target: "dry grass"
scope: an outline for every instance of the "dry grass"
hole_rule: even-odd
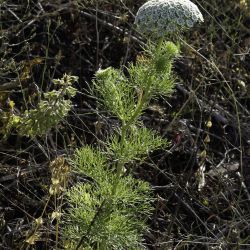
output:
[[[250,213],[249,209],[250,197],[250,170],[249,166],[250,158],[250,85],[250,56],[250,27],[249,2],[240,0],[196,0],[205,17],[205,24],[186,34],[182,47],[182,57],[176,62],[175,70],[178,77],[175,94],[168,100],[162,99],[152,104],[142,118],[146,126],[157,130],[171,141],[172,145],[169,151],[160,151],[150,155],[146,164],[137,168],[135,175],[150,182],[155,192],[155,213],[150,222],[151,231],[144,235],[147,249],[250,249]],[[10,1],[0,1],[1,39],[0,56],[0,104],[1,112],[11,112],[10,100],[14,101],[17,112],[36,103],[38,94],[51,88],[51,79],[61,77],[64,72],[79,76],[78,94],[74,101],[75,105],[67,119],[45,137],[32,140],[21,136],[12,130],[7,139],[1,138],[0,146],[0,249],[54,249],[56,242],[60,242],[60,223],[52,215],[55,210],[59,212],[64,205],[63,195],[53,198],[49,192],[51,184],[51,161],[72,155],[76,147],[98,142],[111,132],[117,121],[104,112],[96,109],[95,100],[89,94],[89,85],[94,72],[100,67],[104,68],[111,65],[116,67],[134,61],[140,50],[140,44],[144,42],[136,32],[132,31],[133,16],[143,1],[116,0],[98,1]],[[80,180],[80,176],[72,174],[68,185]]]

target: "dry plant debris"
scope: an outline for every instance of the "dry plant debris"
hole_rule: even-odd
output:
[[[155,194],[154,213],[149,222],[151,230],[144,235],[146,249],[250,249],[250,221],[249,217],[250,189],[250,64],[250,26],[249,1],[235,0],[199,0],[195,1],[204,16],[204,23],[193,32],[187,32],[183,41],[182,56],[175,64],[174,69],[178,77],[176,81],[175,94],[169,99],[161,99],[151,104],[144,114],[141,120],[147,127],[155,129],[163,136],[172,142],[171,147],[165,151],[160,150],[149,155],[146,163],[136,167],[135,176],[151,183]],[[29,249],[31,243],[33,249],[54,249],[60,237],[60,211],[67,205],[61,192],[50,196],[52,162],[69,157],[80,146],[94,144],[111,134],[118,125],[117,120],[106,112],[96,108],[96,100],[89,93],[91,80],[94,74],[99,68],[126,65],[140,55],[141,47],[146,41],[133,29],[134,16],[144,1],[117,0],[93,1],[65,1],[61,0],[15,1],[0,1],[0,38],[0,113],[22,112],[37,105],[40,94],[52,90],[52,79],[61,78],[64,73],[79,76],[79,82],[73,85],[79,90],[73,101],[74,107],[68,115],[59,125],[44,136],[30,139],[12,130],[7,138],[1,133],[0,150],[0,249]],[[86,177],[73,172],[65,180],[68,186],[84,181]],[[0,128],[4,126],[1,119]],[[61,180],[52,169],[53,174]]]

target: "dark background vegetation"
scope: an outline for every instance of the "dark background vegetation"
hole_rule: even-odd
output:
[[[175,62],[176,87],[172,98],[156,100],[145,113],[142,119],[146,126],[157,130],[172,143],[170,148],[152,153],[144,165],[135,167],[135,175],[150,182],[155,192],[155,211],[150,222],[151,231],[145,234],[145,246],[149,249],[250,249],[250,108],[250,6],[249,2],[240,0],[195,0],[204,16],[205,22],[186,34],[180,58]],[[13,130],[7,135],[3,132],[4,122],[0,120],[1,135],[0,146],[0,249],[53,249],[55,237],[55,227],[48,215],[53,209],[53,201],[47,204],[51,173],[49,167],[50,162],[58,156],[68,157],[73,153],[75,148],[88,144],[94,144],[103,139],[116,125],[116,120],[104,111],[97,109],[95,100],[89,93],[92,79],[96,70],[110,66],[119,67],[134,61],[141,50],[141,46],[145,41],[134,30],[133,23],[135,13],[144,1],[114,0],[93,1],[77,0],[65,1],[61,0],[31,1],[26,0],[8,1],[0,0],[0,112],[12,112],[10,102],[14,100],[16,113],[36,105],[39,94],[53,89],[52,79],[61,77],[65,72],[79,77],[79,82],[75,86],[79,92],[73,101],[75,105],[67,118],[45,136],[32,139],[19,135]],[[34,225],[34,219],[40,216],[45,208],[43,215],[44,224],[34,245],[28,246],[25,242]],[[202,178],[206,178],[204,186],[200,187]],[[209,121],[213,122],[211,127],[206,125]],[[72,177],[72,182],[78,179]]]

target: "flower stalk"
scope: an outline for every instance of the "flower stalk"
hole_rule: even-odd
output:
[[[107,110],[120,121],[121,125],[105,143],[105,148],[94,148],[87,146],[77,151],[73,164],[78,172],[88,177],[86,183],[80,183],[68,191],[68,197],[70,208],[66,216],[64,236],[69,249],[142,249],[141,237],[143,233],[147,228],[146,222],[150,217],[152,209],[152,200],[151,191],[148,183],[136,179],[131,175],[132,169],[128,172],[128,166],[143,162],[149,152],[167,146],[167,141],[145,127],[139,121],[140,117],[151,101],[163,95],[169,97],[174,86],[174,79],[172,75],[172,65],[179,52],[178,48],[174,43],[165,41],[166,35],[170,32],[180,31],[192,26],[195,22],[202,21],[202,16],[196,5],[187,0],[151,0],[144,4],[137,13],[135,22],[140,32],[145,30],[157,44],[150,42],[136,62],[137,63],[128,65],[126,77],[121,69],[108,68],[97,72],[95,76],[93,94],[97,96],[99,101],[99,106]],[[181,20],[175,16],[169,17],[176,14]],[[183,20],[184,24],[180,25]]]

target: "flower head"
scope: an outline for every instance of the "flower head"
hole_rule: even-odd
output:
[[[197,6],[189,0],[150,0],[140,7],[136,15],[135,22],[139,31],[147,35],[158,37],[163,37],[170,33],[177,33],[184,30],[191,28],[197,22],[203,22],[204,20],[202,15]]]

